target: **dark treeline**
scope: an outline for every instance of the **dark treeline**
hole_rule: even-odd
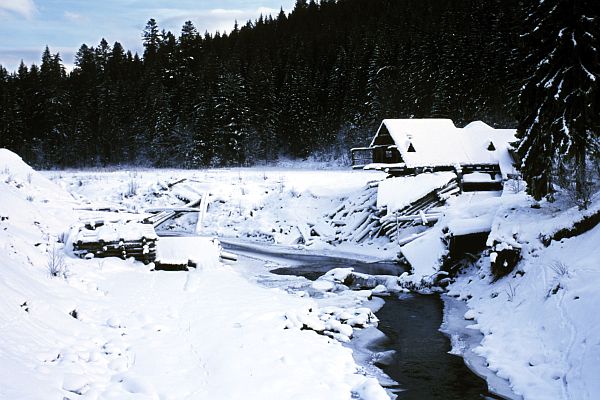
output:
[[[298,0],[292,13],[264,17],[234,28],[230,34],[199,34],[191,22],[186,23],[178,35],[160,29],[154,19],[149,21],[143,33],[144,53],[141,57],[126,50],[117,42],[111,45],[104,40],[94,47],[83,44],[76,55],[74,70],[66,74],[60,55],[44,50],[40,66],[23,64],[13,74],[0,67],[0,147],[8,147],[38,166],[88,166],[124,163],[145,165],[186,167],[248,164],[281,156],[305,157],[311,153],[344,154],[351,145],[365,144],[382,118],[435,117],[451,118],[459,125],[479,118],[492,125],[515,126],[515,109],[522,78],[516,55],[518,22],[523,20],[518,0],[323,0],[319,2]]]

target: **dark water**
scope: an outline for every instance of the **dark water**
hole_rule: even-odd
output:
[[[372,349],[378,351],[395,350],[395,355],[384,365],[378,365],[382,370],[399,384],[402,390],[398,392],[398,399],[443,399],[447,400],[496,398],[487,391],[487,383],[468,369],[461,357],[447,353],[451,349],[449,339],[439,330],[443,316],[443,303],[438,295],[427,295],[410,294],[386,298],[385,304],[376,314],[380,321],[378,328],[389,338]]]
[[[353,268],[355,272],[363,273],[371,275],[391,275],[398,276],[406,270],[397,264],[387,263],[367,263],[350,260],[329,261],[324,262],[315,262],[305,265],[277,268],[269,272],[280,275],[287,275],[302,276],[310,280],[315,280],[330,270],[336,268]]]
[[[408,269],[404,266],[390,262],[383,262],[371,263],[348,259],[321,255],[305,254],[284,254],[269,252],[268,249],[251,247],[235,243],[229,243],[222,241],[221,243],[223,248],[234,253],[261,257],[262,256],[267,258],[284,264],[288,263],[295,264],[294,266],[277,268],[269,272],[279,275],[285,275],[302,276],[310,280],[315,280],[330,270],[336,268],[355,268],[353,271],[373,275],[389,275],[398,276]]]
[[[449,354],[451,346],[448,338],[439,330],[443,317],[443,303],[439,295],[427,295],[409,294],[398,297],[392,296],[385,298],[385,304],[376,314],[380,321],[378,328],[387,336],[387,340],[377,343],[376,347],[369,349],[378,352],[394,350],[394,355],[386,360],[385,365],[378,365],[386,374],[399,383],[399,389],[393,391],[398,395],[398,399],[424,400],[433,399],[455,400],[470,399],[498,398],[488,392],[486,382],[468,369],[461,357]],[[314,280],[333,268],[352,267],[358,272],[383,275],[399,275],[405,269],[395,264],[371,264],[352,260],[326,259],[321,258],[299,266],[279,268],[270,272],[280,275],[302,276]]]

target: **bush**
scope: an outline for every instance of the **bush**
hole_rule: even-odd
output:
[[[136,195],[138,191],[139,187],[139,184],[136,178],[136,175],[132,175],[129,180],[127,185],[127,189],[125,193],[124,194],[125,197],[132,197]]]
[[[513,302],[516,296],[516,287],[513,287],[509,282],[508,286],[505,291],[507,295],[507,299],[509,302]]]
[[[550,267],[554,272],[556,276],[560,278],[560,277],[569,276],[569,269],[567,265],[559,261],[556,261],[556,262],[550,265]]]
[[[570,201],[580,209],[587,209],[591,203],[593,195],[600,189],[600,162],[596,159],[591,158],[578,164],[572,162],[560,161],[556,171],[558,184],[565,192]]]
[[[68,275],[68,268],[66,264],[65,257],[63,251],[54,245],[51,250],[48,254],[47,265],[47,270],[51,277],[62,277],[66,279]]]

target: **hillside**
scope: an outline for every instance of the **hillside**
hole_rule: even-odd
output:
[[[203,28],[187,21],[180,32],[162,32],[158,22],[149,20],[143,32],[144,54],[132,54],[118,42],[83,43],[74,60],[75,68],[66,74],[60,55],[40,48],[41,65],[23,66],[13,73],[0,67],[0,146],[18,152],[25,160],[39,166],[87,166],[125,164],[187,167],[255,164],[285,156],[302,159],[314,153],[322,157],[346,158],[349,147],[365,145],[382,118],[452,118],[459,126],[476,119],[501,127],[515,127],[517,91],[526,72],[519,62],[517,42],[522,11],[518,1],[467,2],[457,1],[326,0],[319,2],[301,0],[288,16],[284,13],[242,23],[227,34],[203,33]]]

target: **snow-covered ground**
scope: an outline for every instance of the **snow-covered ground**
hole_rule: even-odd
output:
[[[361,192],[368,182],[385,179],[386,173],[376,171],[320,170],[300,168],[295,164],[288,168],[273,167],[200,170],[145,170],[104,172],[100,171],[46,172],[47,176],[72,194],[84,204],[80,208],[97,209],[101,208],[120,209],[122,213],[143,211],[151,208],[181,206],[201,198],[204,193],[208,193],[208,211],[199,231],[202,235],[223,237],[283,245],[294,245],[304,230],[323,221],[325,215],[339,206],[342,201]],[[335,247],[317,238],[304,245],[303,249],[324,253],[337,252],[347,252],[378,259],[394,259],[398,249],[388,245],[390,240],[372,240],[358,247],[354,244],[343,243]],[[83,215],[93,217],[104,216],[101,212],[82,210]],[[181,221],[180,228],[195,224],[193,214],[188,221]]]
[[[545,239],[561,229],[570,227],[584,216],[597,212],[600,207],[600,196],[596,195],[592,206],[586,211],[579,210],[565,194],[558,193],[555,203],[542,202],[539,206],[523,193],[506,190],[494,218],[489,243],[498,242],[521,249],[522,259],[514,272],[505,277],[495,280],[490,270],[490,257],[484,256],[450,286],[448,294],[466,300],[469,307],[466,318],[474,320],[472,327],[480,330],[486,337],[474,351],[485,358],[490,369],[509,381],[514,391],[527,399],[594,399],[600,397],[600,317],[596,310],[600,297],[600,225],[580,235],[544,245]]]
[[[29,168],[14,154],[1,150],[0,155],[0,253],[2,268],[0,279],[0,399],[199,399],[250,399],[285,398],[308,399],[389,398],[376,380],[357,366],[350,350],[338,340],[352,333],[353,327],[334,318],[343,310],[301,293],[290,293],[277,287],[266,287],[243,275],[238,267],[218,262],[218,251],[209,239],[185,244],[204,256],[196,269],[189,272],[152,271],[140,262],[113,258],[83,260],[70,256],[70,249],[62,250],[69,226],[82,219],[109,219],[132,218],[127,212],[153,206],[173,205],[173,198],[162,199],[146,191],[146,184],[159,189],[176,172],[48,173],[53,182]],[[287,189],[272,196],[309,201],[315,209],[330,200],[326,195],[339,195],[330,187],[346,175],[345,191],[355,190],[371,177],[341,173],[319,188],[322,199],[308,193],[309,172],[298,172],[283,176],[272,170],[273,188],[280,184]],[[239,213],[235,216],[236,226],[242,226],[258,200],[269,195],[264,188],[249,183],[247,200],[231,194],[226,177],[244,182],[243,171],[202,171],[206,188],[216,181],[215,193]],[[342,300],[356,307],[345,307],[344,311],[367,323],[369,311],[358,307],[368,294],[358,293]],[[303,215],[290,210],[281,211],[281,226],[289,226]],[[200,188],[181,188],[181,197],[196,195]],[[220,214],[207,219],[207,224],[225,220]],[[54,278],[49,272],[49,264],[61,267]],[[103,208],[122,212],[93,211]]]
[[[385,237],[357,243],[334,244],[317,236],[300,245],[298,239],[346,200],[358,196],[368,182],[385,179],[381,172],[301,169],[296,166],[190,171],[171,170],[57,171],[35,173],[10,152],[0,150],[0,253],[3,272],[0,278],[0,361],[0,398],[111,398],[120,399],[243,398],[304,398],[309,399],[388,398],[370,371],[360,368],[343,342],[360,328],[339,321],[364,321],[368,314],[364,307],[370,291],[336,291],[337,281],[329,276],[312,284],[301,278],[272,278],[263,262],[248,260],[229,266],[218,262],[218,250],[210,239],[185,239],[185,247],[201,260],[196,270],[180,273],[156,271],[134,260],[104,259],[79,260],[66,248],[65,269],[55,277],[48,276],[49,255],[61,255],[68,228],[82,220],[118,220],[139,218],[149,208],[180,207],[207,194],[210,207],[198,230],[207,237],[218,236],[257,243],[288,251],[350,256],[365,260],[394,259],[400,248]],[[525,399],[592,399],[600,396],[600,321],[595,310],[600,301],[600,228],[546,246],[543,239],[581,218],[583,213],[559,195],[558,202],[536,205],[515,185],[502,196],[465,194],[451,199],[437,225],[401,249],[416,273],[375,289],[400,289],[401,282],[417,282],[436,274],[446,250],[440,238],[445,228],[465,234],[484,225],[491,226],[490,242],[521,248],[523,258],[516,271],[494,282],[487,253],[449,286],[449,294],[468,303],[466,316],[485,337],[475,351]],[[196,231],[196,213],[181,218],[172,228]],[[589,215],[600,206],[600,199],[595,198]]]

